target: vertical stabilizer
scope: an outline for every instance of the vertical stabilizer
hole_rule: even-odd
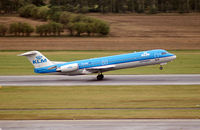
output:
[[[38,68],[52,65],[54,64],[43,55],[38,51],[30,51],[25,53],[18,55],[19,56],[26,56],[31,63],[32,63],[35,68]]]

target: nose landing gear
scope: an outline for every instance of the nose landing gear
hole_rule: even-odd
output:
[[[166,65],[168,63],[160,63],[160,65],[159,69],[162,70],[163,70],[163,65]]]

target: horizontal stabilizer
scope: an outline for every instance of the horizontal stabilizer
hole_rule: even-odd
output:
[[[26,56],[33,55],[37,54],[37,51],[31,51],[21,54],[17,55],[19,56]]]

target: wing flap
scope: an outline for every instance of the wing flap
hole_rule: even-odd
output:
[[[93,73],[101,71],[102,72],[111,70],[115,68],[115,65],[105,65],[107,66],[103,66],[95,67],[87,68],[86,70],[90,72],[94,72]]]

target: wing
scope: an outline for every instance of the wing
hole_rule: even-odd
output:
[[[86,70],[93,73],[102,72],[113,70],[115,67],[115,65],[107,65],[105,66],[94,67],[88,68]]]

